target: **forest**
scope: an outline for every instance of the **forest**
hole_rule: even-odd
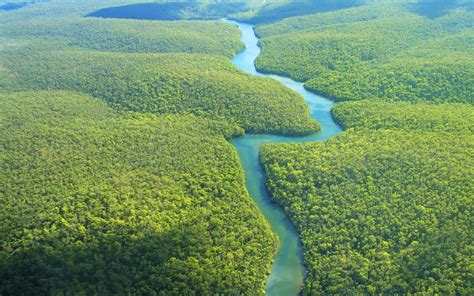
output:
[[[276,242],[269,228],[245,190],[242,171],[235,151],[225,139],[243,133],[238,127],[193,116],[165,115],[158,116],[116,111],[100,100],[86,95],[61,91],[19,92],[0,95],[0,185],[0,232],[0,295],[103,294],[207,294],[215,292],[247,294],[262,290]]]
[[[391,102],[368,100],[362,100],[351,102],[342,102],[336,105],[332,112],[337,122],[346,129],[371,129],[375,130],[380,129],[402,129],[408,131],[426,131],[461,134],[474,134],[474,106],[469,104],[454,104],[448,103],[435,105],[427,103]]]
[[[109,7],[97,10],[87,15],[93,17],[128,19],[165,20],[181,20],[188,19],[192,20],[201,19],[217,19],[225,17],[231,14],[238,13],[248,9],[251,3],[234,1],[229,2],[198,1],[194,2],[168,2],[160,3],[156,2],[132,4],[120,6]]]
[[[362,1],[358,0],[291,0],[287,1],[283,0],[271,0],[267,1],[263,1],[263,5],[250,5],[249,10],[242,12],[233,12],[232,17],[240,21],[255,24],[262,24],[275,22],[289,17],[314,13],[318,13],[339,10],[360,5]]]
[[[244,168],[230,139],[251,133],[293,136],[313,135],[324,128],[312,117],[303,96],[272,79],[253,76],[238,69],[230,60],[245,48],[238,28],[217,18],[226,17],[254,24],[262,51],[255,64],[259,72],[281,74],[303,82],[306,89],[338,102],[330,113],[345,131],[324,142],[262,145],[259,155],[272,201],[281,206],[294,225],[303,245],[305,278],[301,295],[474,295],[473,279],[474,115],[474,5],[471,0],[357,0],[243,0],[203,1],[83,0],[0,0],[0,259],[0,295],[263,295],[280,242],[246,187]]]
[[[245,131],[306,134],[318,130],[318,124],[309,117],[309,110],[301,97],[272,80],[253,78],[236,69],[228,59],[242,49],[238,29],[221,21],[186,21],[168,22],[87,18],[82,16],[106,6],[123,4],[128,1],[87,1],[78,2],[54,1],[29,5],[14,11],[0,12],[0,205],[0,295],[122,295],[207,295],[216,293],[229,294],[264,294],[265,284],[279,242],[245,188],[244,175],[236,152],[227,139],[242,135]]]
[[[304,262],[308,272],[302,295],[405,295],[415,294],[440,295],[470,295],[474,293],[472,282],[472,246],[474,241],[472,212],[473,198],[474,110],[472,96],[474,92],[473,13],[466,1],[458,1],[456,5],[446,5],[435,16],[426,1],[387,5],[383,0],[378,3],[331,12],[290,17],[274,23],[258,25],[256,29],[263,50],[256,63],[260,71],[287,75],[304,82],[308,89],[338,101],[332,112],[333,117],[346,131],[323,143],[287,144],[268,144],[263,146],[260,157],[267,176],[267,186],[274,201],[283,206],[300,234],[304,250]]]
[[[474,67],[474,60],[472,56],[474,10],[460,8],[450,10],[447,14],[435,19],[426,18],[411,11],[407,6],[381,4],[362,6],[333,12],[308,15],[286,19],[280,22],[258,26],[257,32],[261,38],[262,53],[256,63],[258,69],[262,71],[286,75],[306,83],[306,88],[335,100],[382,99],[390,100],[451,102],[472,102]]]
[[[472,271],[473,220],[472,211],[474,164],[472,156],[474,152],[474,108],[470,105],[435,105],[361,101],[343,103],[335,108],[334,113],[341,124],[349,129],[324,143],[288,144],[273,144],[262,147],[261,159],[268,177],[267,185],[275,201],[284,206],[301,235],[308,274],[303,290],[303,295],[354,295],[359,294],[406,295],[418,293],[433,295],[471,295],[474,291],[469,275]]]
[[[15,41],[22,40],[30,41],[37,39],[46,39],[55,40],[60,44],[57,48],[72,47],[77,47],[102,51],[127,52],[158,52],[162,53],[171,52],[186,52],[223,55],[230,58],[243,48],[239,40],[239,33],[238,29],[218,21],[196,21],[164,22],[86,18],[78,18],[66,16],[60,19],[48,17],[35,18],[29,21],[18,19],[0,21],[0,36],[7,37]],[[35,45],[34,50],[40,50]]]
[[[220,21],[153,21],[106,19],[79,17],[62,12],[65,4],[56,1],[58,16],[52,17],[40,11],[39,6],[30,6],[19,12],[20,17],[7,16],[0,27],[0,33],[7,41],[0,46],[0,88],[11,91],[35,89],[39,90],[58,89],[84,92],[103,99],[114,106],[134,111],[161,113],[188,113],[236,123],[248,132],[304,135],[317,131],[320,126],[309,117],[309,110],[302,98],[272,80],[255,78],[236,70],[228,59],[242,49],[238,28]],[[98,4],[87,1],[76,5],[96,9]],[[180,53],[166,55],[157,53]],[[29,19],[37,14],[42,16]]]
[[[204,55],[174,54],[127,54],[76,51],[70,50],[41,52],[21,51],[17,50],[10,54],[0,54],[0,62],[3,68],[15,78],[6,80],[6,86],[0,82],[1,89],[18,90],[64,89],[83,92],[103,99],[111,104],[128,110],[145,112],[181,114],[190,113],[216,119],[223,119],[229,122],[236,123],[247,131],[256,133],[260,132],[288,134],[308,134],[318,130],[318,124],[309,117],[309,109],[301,97],[271,79],[254,78],[235,69],[227,58],[223,57]]]

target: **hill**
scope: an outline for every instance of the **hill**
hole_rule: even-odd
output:
[[[309,117],[309,110],[303,99],[294,92],[287,89],[274,80],[253,77],[237,70],[227,58],[207,55],[173,54],[133,54],[107,53],[71,50],[36,52],[15,50],[0,55],[0,63],[5,71],[2,89],[19,90],[40,90],[57,89],[78,91],[104,99],[113,106],[123,109],[142,112],[182,114],[190,113],[210,118],[221,119],[237,124],[249,132],[259,132],[289,134],[307,134],[318,130],[318,125]]]
[[[473,107],[469,105],[434,105],[361,101],[345,103],[336,107],[334,113],[343,126],[353,127],[327,142],[319,143],[265,145],[261,153],[261,159],[268,177],[267,185],[275,201],[283,206],[300,233],[304,248],[304,260],[309,273],[302,293],[307,295],[374,294],[451,294],[472,295],[470,259],[473,237],[470,226],[473,222],[472,210],[474,191],[471,180],[474,176],[472,155],[474,151],[473,124]]]
[[[243,173],[236,153],[225,138],[243,133],[239,128],[191,116],[164,115],[158,116],[116,112],[99,99],[77,93],[51,91],[0,94],[0,185],[0,231],[0,294],[158,294],[207,294],[215,292],[247,294],[262,291],[276,243],[268,225],[245,190]]]
[[[305,86],[311,90],[336,100],[382,99],[412,101],[454,102],[472,103],[471,95],[474,90],[474,85],[471,78],[474,74],[474,57],[471,50],[474,36],[473,11],[461,6],[436,19],[427,18],[414,13],[405,5],[369,5],[327,13],[321,13],[286,19],[280,22],[256,27],[261,38],[262,53],[256,61],[257,68],[262,71],[288,75],[297,80],[306,81]]]

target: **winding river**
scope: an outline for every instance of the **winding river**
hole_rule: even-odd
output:
[[[266,284],[266,295],[297,295],[302,285],[305,274],[303,263],[303,252],[298,233],[280,206],[271,201],[265,185],[265,175],[259,160],[259,153],[260,145],[266,143],[311,142],[324,140],[341,132],[342,130],[331,116],[331,109],[334,103],[329,100],[306,90],[301,82],[297,82],[287,77],[258,73],[253,63],[261,51],[252,25],[225,20],[230,23],[236,24],[242,32],[241,41],[245,43],[246,49],[238,54],[232,61],[238,68],[250,74],[262,77],[269,77],[279,81],[289,88],[297,92],[304,97],[310,108],[311,117],[321,122],[321,132],[305,137],[287,137],[272,135],[261,135],[251,134],[236,138],[231,141],[237,150],[245,173],[247,187],[248,191],[261,210],[271,226],[273,232],[277,234],[280,242],[278,251],[274,258],[272,269]]]

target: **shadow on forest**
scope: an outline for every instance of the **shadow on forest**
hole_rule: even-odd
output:
[[[167,21],[189,19],[217,19],[233,13],[239,12],[246,7],[245,3],[239,2],[214,3],[206,5],[195,2],[168,2],[164,3],[148,3],[132,4],[114,7],[110,7],[98,10],[87,15],[87,16],[92,17],[108,18],[131,19],[158,20],[165,20]]]
[[[361,5],[363,2],[360,0],[295,0],[283,4],[275,3],[271,3],[263,7],[259,10],[258,15],[252,18],[252,23],[263,23],[274,22],[289,17],[305,15],[315,13],[330,12],[357,6]]]
[[[474,1],[469,3],[458,0],[423,0],[418,3],[410,5],[409,7],[411,11],[418,14],[432,19],[437,18],[443,16],[447,14],[452,10],[458,8],[463,8],[469,10],[474,10]]]
[[[22,8],[26,6],[31,3],[25,2],[16,2],[14,3],[10,3],[0,4],[0,11],[2,10],[6,10],[6,11],[10,10],[14,10]]]
[[[184,274],[191,274],[201,278],[207,270],[190,258],[201,258],[213,240],[203,224],[192,219],[163,232],[157,232],[151,229],[145,235],[143,230],[124,227],[112,227],[107,231],[90,235],[86,238],[76,239],[62,235],[54,235],[57,237],[39,237],[35,240],[18,247],[0,262],[0,295],[72,295],[83,293],[90,295],[99,295],[122,294],[126,291],[133,291],[146,294],[176,286],[176,282],[186,282],[185,286],[193,286],[197,280],[191,276],[184,277]]]
[[[49,0],[29,0],[31,1],[16,2],[12,2],[0,3],[0,11],[4,11],[15,10],[25,7],[31,4],[39,3],[43,2],[47,2]]]

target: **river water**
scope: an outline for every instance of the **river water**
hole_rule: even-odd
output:
[[[259,149],[262,144],[267,143],[308,142],[321,141],[340,133],[342,129],[333,119],[331,115],[331,109],[334,103],[327,99],[310,92],[305,89],[302,83],[283,76],[258,73],[253,63],[262,50],[258,45],[258,39],[255,34],[252,25],[227,20],[227,22],[236,24],[242,32],[241,41],[245,43],[245,50],[238,54],[232,61],[238,68],[250,74],[262,77],[269,77],[279,81],[287,87],[297,92],[304,97],[310,109],[310,116],[321,123],[321,132],[305,137],[287,137],[272,135],[261,135],[249,134],[232,140],[231,142],[237,150],[245,173],[247,189],[250,195],[256,202],[279,239],[279,248],[275,256],[271,272],[266,284],[266,294],[288,296],[297,295],[303,283],[305,272],[303,264],[303,252],[298,233],[280,206],[272,202],[265,185],[265,174],[259,160]]]

